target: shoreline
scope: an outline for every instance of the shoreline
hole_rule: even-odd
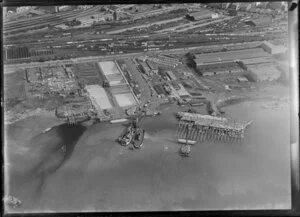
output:
[[[192,157],[187,161],[182,159],[176,154],[180,146],[172,137],[177,120],[173,115],[174,111],[187,109],[176,105],[170,107],[166,105],[162,109],[162,117],[147,118],[142,122],[148,132],[145,138],[143,149],[132,151],[120,146],[111,140],[121,132],[124,127],[120,124],[112,125],[107,122],[98,123],[88,128],[74,145],[70,145],[68,149],[70,154],[63,164],[60,151],[55,152],[55,157],[42,161],[43,167],[34,173],[38,175],[45,171],[52,171],[53,166],[60,168],[46,177],[46,184],[41,191],[35,187],[34,183],[28,183],[33,186],[27,190],[18,192],[17,179],[11,178],[15,183],[11,184],[12,193],[19,197],[25,203],[21,210],[44,209],[60,210],[64,207],[74,210],[81,210],[90,204],[94,210],[123,209],[127,207],[133,207],[135,203],[149,209],[148,204],[138,203],[148,197],[151,204],[155,197],[163,192],[163,197],[158,202],[159,209],[164,209],[163,204],[175,208],[177,203],[184,209],[188,208],[195,209],[203,199],[203,189],[209,189],[207,193],[209,200],[219,208],[228,206],[222,202],[222,195],[230,194],[231,190],[235,192],[232,197],[244,197],[238,193],[250,189],[258,192],[264,187],[264,183],[255,188],[256,179],[244,171],[247,169],[258,174],[266,174],[265,169],[260,167],[248,168],[252,161],[252,156],[257,160],[254,161],[268,166],[277,161],[272,156],[265,161],[260,152],[266,149],[268,143],[263,143],[263,149],[255,149],[257,142],[251,142],[248,146],[236,147],[233,151],[232,146],[223,144],[213,145],[206,143],[192,147]],[[41,143],[45,151],[54,146],[53,139],[49,137],[48,143]],[[241,171],[231,170],[232,166],[237,163],[246,169]],[[57,182],[65,188],[57,194],[51,194],[57,187]],[[239,173],[244,174],[247,180],[247,184],[244,189],[238,184],[246,182]],[[196,192],[192,188],[200,185],[193,180],[201,180],[200,190]],[[231,114],[243,115],[244,109],[239,109],[237,113],[231,109]],[[82,200],[73,200],[72,198],[85,192]],[[275,176],[278,172],[271,168],[267,173]],[[257,194],[251,201],[255,206],[259,203],[252,202],[261,196]],[[39,138],[43,138],[55,132],[51,130]],[[26,155],[19,155],[25,162],[29,163]],[[33,204],[35,199],[41,199],[41,204]],[[89,201],[99,200],[103,201],[101,205]],[[187,204],[185,198],[196,198]],[[35,145],[32,150],[40,146],[38,141],[35,141]],[[58,140],[56,145],[65,144],[64,141]],[[34,192],[40,192],[40,198],[35,197]],[[45,123],[49,119],[36,119]],[[133,201],[128,201],[125,197],[133,197]],[[169,198],[177,198],[168,204]],[[60,135],[66,135],[68,131],[63,131]],[[180,182],[174,184],[173,180],[181,180]],[[274,154],[281,156],[280,150]],[[184,180],[179,179],[179,177],[189,177]],[[285,183],[285,179],[275,184]],[[133,184],[136,191],[129,188]],[[280,197],[276,203],[283,202]],[[22,126],[27,126],[26,119]],[[92,196],[96,193],[102,197]],[[203,107],[201,113],[207,111]],[[172,189],[180,189],[180,193]],[[208,203],[201,205],[206,208]],[[32,194],[32,199],[26,196]],[[268,199],[262,199],[262,204]],[[122,188],[121,199],[119,192]],[[285,196],[285,189],[281,190]],[[62,181],[67,179],[71,181],[66,182]],[[251,133],[257,129],[252,128]],[[236,183],[233,188],[231,183]],[[74,133],[68,133],[72,137]],[[226,161],[221,159],[232,159]],[[170,192],[166,190],[169,186]],[[29,123],[34,124],[34,120]],[[35,182],[40,182],[38,178]],[[135,179],[131,180],[133,175]],[[158,186],[162,188],[157,190]]]
[[[272,86],[267,86],[262,88],[262,90],[258,90],[254,92],[242,95],[236,95],[220,98],[216,100],[209,100],[205,103],[207,103],[207,110],[210,115],[217,116],[222,114],[225,112],[221,109],[230,106],[239,104],[245,102],[256,101],[260,101],[265,100],[266,102],[269,101],[274,101],[281,102],[288,101],[289,103],[290,99],[289,96],[284,95],[286,94],[280,93],[283,95],[278,96],[277,94],[276,97],[275,97],[272,91],[266,90],[268,87],[275,88],[279,86],[277,85],[270,85]],[[258,96],[258,94],[262,94],[262,96]],[[281,87],[284,88],[290,88],[288,87]]]

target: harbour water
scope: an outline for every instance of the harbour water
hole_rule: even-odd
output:
[[[244,141],[241,145],[209,141],[195,144],[191,148],[191,154],[189,158],[183,158],[177,153],[181,146],[177,141],[176,135],[177,120],[174,115],[175,108],[166,109],[161,116],[146,118],[141,125],[146,131],[143,147],[139,150],[120,146],[115,140],[125,127],[121,124],[106,124],[100,123],[86,128],[62,125],[28,139],[27,144],[15,144],[7,147],[9,162],[8,173],[10,178],[8,182],[8,192],[22,200],[24,204],[11,212],[41,212],[45,211],[66,212],[94,211],[201,210],[242,209],[282,209],[290,207],[289,127],[289,108],[287,104],[275,109],[266,109],[262,107],[263,102],[245,102],[224,108],[227,116],[244,120],[255,120],[246,132]],[[21,147],[28,149],[22,154],[11,154]],[[12,132],[8,130],[9,141],[16,140],[13,136],[18,137]],[[66,153],[60,151],[62,143],[67,145]],[[19,131],[25,130],[21,127]]]

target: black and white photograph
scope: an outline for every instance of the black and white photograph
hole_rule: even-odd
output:
[[[291,122],[294,118],[290,108],[292,100],[291,93],[288,2],[283,1],[257,2],[198,3],[118,4],[22,6],[3,6],[3,39],[2,54],[3,58],[4,158],[4,210],[5,214],[24,213],[117,212],[255,210],[291,210]]]

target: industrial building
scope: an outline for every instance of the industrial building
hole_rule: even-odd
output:
[[[287,51],[287,48],[281,45],[276,45],[272,44],[269,42],[266,41],[262,43],[261,46],[265,51],[271,54],[276,54],[283,53]]]
[[[179,83],[178,86],[181,88],[177,90],[178,95],[183,98],[189,98],[191,96],[187,90],[185,89],[183,85]]]
[[[272,18],[268,16],[263,16],[265,17],[261,17],[256,19],[246,20],[245,23],[246,24],[250,26],[259,26],[268,25],[272,23]]]
[[[203,76],[209,76],[223,74],[229,74],[233,73],[242,72],[243,70],[237,63],[233,62],[227,62],[223,63],[214,63],[205,65],[201,65],[196,68],[201,72]]]
[[[249,11],[251,9],[252,5],[249,3],[240,3],[239,8],[238,6],[238,10],[243,11]]]
[[[267,56],[268,57],[256,58],[248,59],[244,59],[243,62],[245,65],[257,64],[268,63],[272,63],[274,61],[271,57]]]
[[[140,67],[138,67],[142,69],[140,70],[148,75],[149,74],[151,70],[148,65],[144,62],[140,62],[140,66],[139,64]]]
[[[281,73],[275,65],[271,64],[260,64],[258,65],[254,65],[248,66],[248,70],[254,73],[257,77],[257,81],[261,82],[264,81],[272,81],[276,80],[280,77]]]
[[[157,94],[160,95],[164,95],[165,93],[163,86],[160,84],[156,84],[158,85],[154,85],[153,87]]]
[[[177,80],[177,79],[173,72],[171,71],[166,71],[167,76],[171,79],[169,80]]]
[[[148,60],[146,62],[149,68],[155,73],[159,72],[158,71],[158,67],[157,64],[154,63]]]
[[[219,17],[218,13],[215,13],[210,11],[206,9],[201,9],[201,11],[188,14],[187,16],[186,14],[187,19],[195,21],[198,21],[204,19],[215,19]]]
[[[35,7],[29,6],[24,6],[22,7],[17,7],[16,12],[17,13],[21,13],[27,11],[29,11]]]
[[[253,58],[264,57],[268,56],[268,53],[266,52],[261,48],[253,48],[251,49],[239,50],[220,52],[201,54],[196,54],[195,57],[195,62],[197,67],[204,65],[216,63],[232,62],[241,61],[245,59],[249,59]]]
[[[248,79],[245,77],[239,77],[238,76],[237,81],[241,83],[242,82],[248,82]]]
[[[72,9],[72,6],[59,6],[58,9],[58,11],[66,11]]]
[[[271,62],[266,59],[270,55],[261,48],[250,48],[252,49],[238,50],[228,51],[203,54],[196,54],[194,59],[195,65],[198,71],[204,76],[209,76],[221,74],[228,74],[241,72],[244,70],[236,63],[239,61],[245,61],[251,63],[249,64],[253,64],[261,60],[265,60],[262,62]],[[251,62],[252,59],[255,62]]]

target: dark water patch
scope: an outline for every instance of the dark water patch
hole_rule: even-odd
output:
[[[76,143],[80,137],[84,132],[87,128],[82,125],[76,125],[74,126],[66,124],[62,124],[64,125],[60,125],[57,130],[58,134],[58,135],[62,140],[63,144],[66,145],[66,151],[64,161],[70,158],[72,154],[75,147]]]
[[[77,142],[86,129],[86,127],[79,125],[73,125],[64,124],[57,126],[45,133],[39,135],[35,137],[32,141],[34,143],[33,147],[39,146],[39,150],[38,153],[40,156],[34,167],[26,174],[28,178],[26,182],[35,182],[36,186],[34,198],[37,200],[41,194],[47,179],[51,175],[57,171],[60,167],[64,165],[67,161],[71,157]]]

